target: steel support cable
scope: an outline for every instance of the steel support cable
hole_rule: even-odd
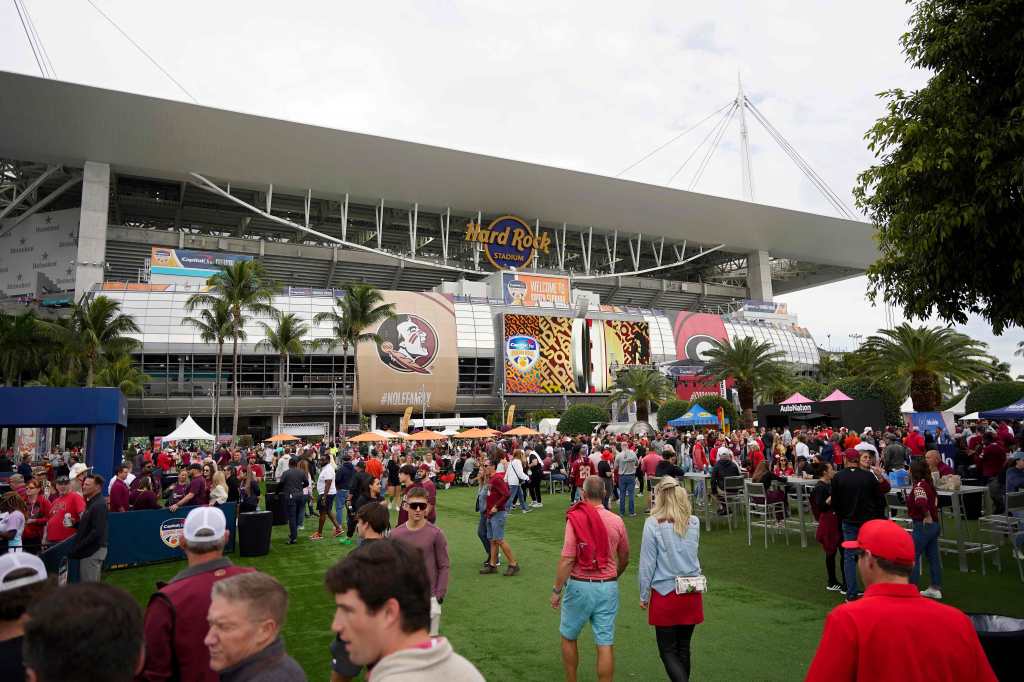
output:
[[[195,97],[178,81],[165,69],[144,49],[134,40],[110,17],[105,13],[91,0],[84,0],[89,4],[112,26],[143,55],[162,73],[195,103],[199,104]]]
[[[707,116],[697,123],[674,136],[670,139],[625,168],[613,177],[619,177],[663,149],[697,128],[707,121],[727,108],[735,102],[729,102]]]
[[[767,117],[752,104],[748,102],[752,112],[758,121],[795,163],[819,189],[834,206],[841,212],[853,217],[852,213],[840,198],[828,185],[825,181],[810,165],[785,137],[768,121]]]
[[[27,5],[25,4],[24,0],[20,0],[28,26],[37,45],[43,60],[44,65],[48,68],[49,77],[56,78],[57,74],[55,69],[36,26]]]
[[[689,190],[693,190],[701,178],[727,129],[732,120],[739,108],[739,106],[733,108],[729,115],[725,120],[718,132],[697,170],[688,187]]]
[[[33,39],[32,34],[27,25],[19,0],[12,0],[35,60],[42,76],[47,78],[47,72],[43,62]]]
[[[806,160],[802,158],[793,146],[764,119],[758,117],[755,112],[755,117],[762,125],[769,134],[804,174],[817,188],[824,198],[835,208],[837,212],[851,218],[855,217],[838,196],[828,185],[822,177],[816,173]]]
[[[714,133],[725,119],[729,118],[737,106],[734,100],[728,110],[721,117],[707,134],[684,161],[669,178],[665,184],[670,185],[675,178],[682,172],[689,162],[703,146]]]
[[[810,165],[807,161],[770,122],[764,114],[751,102],[746,100],[754,116],[769,134],[819,190],[838,212],[853,220],[857,216],[850,210],[839,196],[831,188],[827,183]]]

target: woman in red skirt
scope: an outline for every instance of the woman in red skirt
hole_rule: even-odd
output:
[[[658,650],[669,679],[673,682],[688,682],[691,668],[690,643],[695,626],[703,621],[702,593],[698,592],[677,593],[677,577],[701,577],[698,555],[700,524],[699,518],[692,515],[690,500],[684,488],[672,477],[663,477],[656,487],[654,493],[655,499],[650,515],[644,524],[639,571],[641,608],[648,611],[649,624],[655,627]]]

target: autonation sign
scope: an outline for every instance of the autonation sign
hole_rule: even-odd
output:
[[[551,240],[550,235],[539,230],[535,233],[532,227],[519,217],[507,215],[495,219],[486,228],[479,223],[471,221],[467,224],[464,240],[483,244],[485,257],[498,270],[527,267],[532,261],[538,250],[546,254],[550,251]]]
[[[802,412],[811,413],[811,404],[793,404],[791,405],[780,405],[779,408],[781,413],[804,413]]]

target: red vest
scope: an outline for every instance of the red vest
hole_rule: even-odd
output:
[[[219,675],[210,669],[209,652],[203,641],[208,631],[207,614],[210,606],[213,583],[236,574],[254,572],[253,568],[228,565],[214,568],[171,582],[151,596],[145,615],[145,642],[146,658],[143,670],[135,679],[144,681],[170,680],[219,682]]]

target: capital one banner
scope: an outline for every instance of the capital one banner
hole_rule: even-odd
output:
[[[379,343],[367,342],[360,344],[356,355],[358,379],[358,400],[362,411],[370,413],[403,413],[407,407],[423,408],[424,402],[429,411],[454,411],[458,378],[458,354],[453,301],[444,295],[430,292],[383,291],[383,303],[394,304],[396,316],[367,331],[380,336]]]

